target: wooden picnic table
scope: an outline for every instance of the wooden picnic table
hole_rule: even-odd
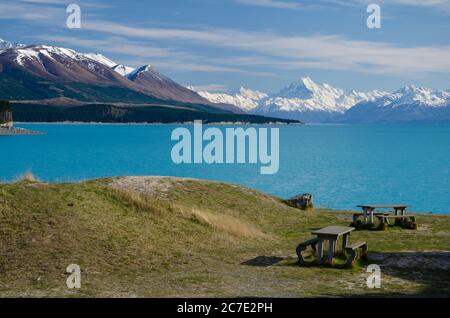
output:
[[[375,212],[376,209],[393,209],[394,211],[394,216],[405,216],[406,214],[406,209],[410,206],[403,204],[391,204],[389,205],[359,205],[356,207],[362,208],[363,212],[364,219],[369,221],[371,223],[375,222],[374,221],[374,215],[378,215]],[[354,218],[355,222],[355,218],[359,215],[355,213]],[[386,214],[384,213],[377,213],[380,214]]]
[[[317,236],[318,240],[317,245],[318,245],[317,250],[318,255],[317,256],[317,261],[319,265],[322,263],[323,255],[323,245],[324,241],[329,240],[328,258],[327,262],[331,265],[333,264],[333,260],[334,254],[336,250],[336,245],[338,240],[341,236],[343,237],[342,246],[342,250],[344,253],[348,243],[348,238],[351,232],[356,229],[352,227],[334,226],[330,226],[323,228],[316,231],[312,232],[312,234]]]

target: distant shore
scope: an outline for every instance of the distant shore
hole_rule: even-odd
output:
[[[0,127],[0,136],[6,136],[25,135],[40,135],[45,134],[47,133],[43,132],[34,131],[18,127],[14,127],[8,128]]]
[[[150,126],[159,125],[168,125],[166,126],[175,125],[193,125],[194,123],[193,121],[185,122],[161,123],[153,122],[155,123],[137,122],[124,123],[116,122],[118,123],[98,122],[90,122],[68,121],[63,121],[61,122],[15,122],[15,124],[20,125],[62,125],[66,124],[71,125],[125,125],[134,125],[132,126],[141,125],[146,125]],[[203,125],[246,125],[250,126],[273,125],[279,125],[288,126],[295,125],[295,126],[299,125],[301,126],[306,124],[302,123],[291,123],[279,122],[261,123],[239,122],[211,122],[207,123],[203,123]]]

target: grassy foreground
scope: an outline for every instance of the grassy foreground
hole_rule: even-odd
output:
[[[0,297],[30,296],[45,297],[167,297],[263,296],[287,297],[348,296],[450,296],[450,216],[418,216],[419,230],[358,231],[352,234],[350,241],[365,240],[369,245],[369,261],[351,269],[297,265],[295,249],[299,242],[310,237],[311,230],[329,225],[349,225],[352,213],[321,210],[304,212],[288,207],[278,199],[249,189],[220,183],[185,179],[136,177],[100,180],[78,183],[53,184],[25,181],[9,184],[0,184]],[[366,266],[371,263],[380,264],[382,271],[382,289],[369,289],[366,285]],[[82,270],[82,289],[67,289],[65,268],[72,263],[80,265]]]

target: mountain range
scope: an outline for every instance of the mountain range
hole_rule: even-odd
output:
[[[218,93],[213,93],[205,91],[197,91],[201,96],[213,102],[219,102],[233,104],[249,113],[291,119],[299,119],[306,122],[317,123],[365,123],[386,122],[390,123],[401,122],[435,122],[450,121],[450,91],[435,90],[426,88],[419,88],[412,85],[403,88],[393,93],[375,90],[367,92],[351,91],[345,91],[327,84],[318,84],[308,77],[303,77],[280,90],[277,94],[270,94],[241,87],[240,89],[230,94]]]
[[[72,83],[80,83],[103,87],[108,86],[118,87],[125,90],[123,98],[119,101],[135,101],[145,95],[156,99],[208,105],[218,108],[222,107],[236,110],[232,105],[221,105],[213,104],[196,93],[162,75],[155,69],[149,65],[143,66],[136,70],[118,64],[99,54],[82,54],[70,49],[46,45],[20,46],[2,41],[2,46],[6,48],[0,55],[0,70],[3,75],[7,75],[11,80],[18,79],[23,80],[27,83],[30,78],[23,78],[23,71],[34,77],[56,83],[63,83],[64,91],[69,90],[73,94],[77,94],[77,90],[73,88]],[[32,88],[25,84],[24,92],[10,91],[9,98],[21,100],[24,94],[31,95],[26,97],[33,99],[67,96],[50,87],[47,91]],[[103,97],[84,91],[78,97],[82,99],[102,101]],[[7,95],[6,88],[2,86],[2,96]]]
[[[119,118],[125,122],[132,112],[133,120],[141,120],[140,115],[151,121],[191,120],[201,115],[224,113],[228,121],[235,114],[239,115],[239,120],[246,118],[252,120],[261,116],[269,119],[255,119],[258,121],[300,121],[314,123],[362,123],[385,122],[421,122],[450,121],[450,91],[437,90],[407,86],[393,93],[376,90],[362,92],[353,90],[348,91],[325,84],[317,84],[309,76],[298,79],[274,94],[267,93],[242,87],[236,91],[228,94],[203,91],[195,91],[194,87],[185,87],[162,74],[151,65],[145,65],[135,68],[117,63],[99,53],[80,53],[68,48],[45,45],[28,45],[0,40],[0,99],[12,100],[14,116],[25,121],[36,119],[53,121],[58,120],[76,120],[81,117],[85,120],[90,120],[90,116],[81,116],[84,110],[88,114],[88,105],[96,120],[102,120],[101,113],[108,113],[107,120],[114,121]],[[128,108],[127,116],[118,116]],[[46,108],[47,116],[42,116],[42,110]],[[134,107],[141,107],[138,112]],[[38,109],[31,108],[38,105]],[[141,111],[147,111],[145,115]]]
[[[67,48],[45,45],[26,45],[0,40],[0,98],[12,101],[14,119],[21,121],[62,121],[67,120],[78,121],[132,121],[159,122],[188,121],[199,119],[220,121],[267,122],[294,122],[244,113],[239,107],[231,104],[212,102],[157,71],[153,66],[149,65],[134,68],[119,64],[100,54],[94,53],[80,53]]]

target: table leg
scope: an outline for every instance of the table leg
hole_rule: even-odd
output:
[[[330,239],[329,242],[328,259],[328,263],[329,265],[333,265],[333,260],[336,243],[336,240]]]
[[[323,239],[319,238],[318,240],[317,247],[317,264],[320,265],[322,264],[323,256]]]
[[[349,238],[349,234],[345,234],[343,235],[342,248],[342,253],[345,254],[345,250],[348,244]]]

